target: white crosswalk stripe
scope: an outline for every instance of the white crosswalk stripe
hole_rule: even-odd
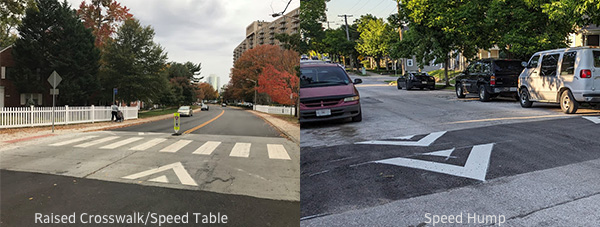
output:
[[[249,157],[251,143],[236,143],[232,150],[231,151],[230,156],[237,157]]]
[[[268,155],[270,159],[276,159],[291,160],[286,150],[283,145],[279,144],[267,144]]]
[[[86,140],[91,139],[96,137],[98,136],[83,136],[85,137],[80,137],[75,139],[64,141],[52,144],[49,145],[51,146],[61,146],[69,144],[75,143]]]
[[[222,143],[220,142],[212,141],[208,141],[192,153],[194,154],[207,155],[211,155],[214,150]]]
[[[107,137],[95,140],[85,143],[74,146],[76,147],[84,148],[88,147],[103,143],[119,138],[119,136],[109,136],[111,137]]]
[[[140,151],[148,149],[157,145],[167,140],[168,139],[160,138],[157,138],[153,139],[144,143],[131,148],[128,150],[135,150]]]
[[[102,149],[114,149],[127,144],[132,143],[139,140],[143,139],[143,137],[134,137],[124,140],[111,144],[101,147],[99,148]]]
[[[165,148],[159,151],[162,152],[169,152],[173,153],[176,152],[187,145],[193,141],[191,140],[180,140],[177,142],[172,144]]]

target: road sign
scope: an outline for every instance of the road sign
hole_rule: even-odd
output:
[[[116,94],[118,93],[118,89],[117,88],[113,88],[113,94],[117,95]]]
[[[178,134],[178,132],[180,129],[180,114],[178,113],[174,113],[174,126],[175,134]]]
[[[193,186],[198,186],[197,184],[184,167],[181,162],[178,162],[166,165],[153,169],[137,173],[123,177],[125,179],[136,179],[156,174],[157,173],[166,171],[172,169],[179,180],[181,184]],[[148,180],[150,181],[162,183],[169,183],[168,179],[167,179],[166,175],[162,175],[155,178]]]
[[[56,71],[53,71],[49,78],[48,77],[48,81],[54,89],[55,88],[59,85],[58,84],[62,81],[62,79]]]
[[[50,89],[50,95],[59,95],[59,89]]]

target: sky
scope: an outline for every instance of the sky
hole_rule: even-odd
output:
[[[254,21],[259,20],[271,21],[275,19],[270,14],[283,11],[289,0],[159,0],[115,0],[129,8],[132,15],[140,21],[143,26],[152,26],[155,31],[154,41],[162,46],[168,54],[168,61],[202,63],[201,76],[207,77],[212,74],[218,75],[222,85],[228,83],[230,71],[233,66],[233,52],[236,46],[244,40],[246,27]],[[292,0],[287,12],[299,7],[301,0]],[[74,9],[78,9],[82,0],[68,0]]]
[[[344,14],[354,16],[348,18],[348,23],[352,24],[354,20],[360,18],[360,16],[369,13],[379,18],[387,19],[389,15],[397,12],[396,0],[332,0],[327,3],[327,15],[330,27],[335,28],[344,25],[343,17],[338,17],[338,15],[344,15]]]

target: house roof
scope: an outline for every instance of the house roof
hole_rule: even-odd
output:
[[[0,47],[0,53],[1,53],[13,46],[14,45],[10,45],[6,47]]]

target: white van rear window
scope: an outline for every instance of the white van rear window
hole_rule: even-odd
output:
[[[594,67],[599,68],[600,68],[600,51],[593,51],[593,57],[594,63]]]

